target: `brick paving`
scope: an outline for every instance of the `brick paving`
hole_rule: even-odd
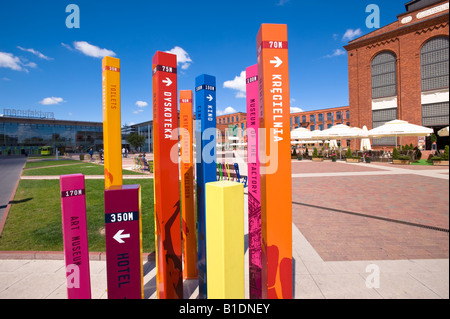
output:
[[[392,164],[356,165],[341,163],[320,163],[305,162],[292,165],[293,173],[302,173],[320,172],[317,177],[293,178],[293,222],[325,261],[385,260],[449,258],[449,180],[413,174],[419,170],[414,166],[403,166],[405,174],[393,175],[383,175],[383,166],[392,167]],[[367,176],[321,176],[326,172],[362,172],[379,170],[381,175]],[[418,166],[423,170],[436,170],[431,166]],[[422,226],[434,227],[428,229]]]

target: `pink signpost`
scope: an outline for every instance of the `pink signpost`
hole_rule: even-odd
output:
[[[258,143],[259,115],[258,69],[258,64],[246,68],[246,85],[247,107],[247,137],[248,145],[247,149],[248,169],[248,223],[249,245],[249,273],[250,299],[262,299],[262,283],[261,279],[262,269],[261,223],[261,204],[260,173],[260,167],[258,151],[259,151]]]
[[[144,298],[143,279],[141,220],[140,189],[140,185],[124,185],[122,186],[111,186],[105,190],[105,227],[106,249],[107,281],[108,299],[140,299]]]
[[[87,230],[86,217],[85,182],[83,174],[73,174],[60,176],[61,201],[63,234],[67,284],[68,299],[91,299],[91,293],[89,259]]]

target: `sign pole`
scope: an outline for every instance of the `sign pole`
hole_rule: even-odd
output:
[[[193,130],[192,107],[193,95],[191,90],[180,91],[180,103],[181,153],[181,187],[182,209],[183,245],[184,256],[183,263],[184,263],[183,274],[183,279],[194,279],[198,278],[197,267],[197,245],[196,228],[194,206],[194,185],[193,146]]]
[[[292,198],[290,144],[290,106],[287,26],[280,24],[262,24],[257,36],[258,80],[260,91],[259,102],[260,116],[260,127],[266,132],[260,139],[261,185],[261,214],[263,255],[262,270],[262,298],[267,299],[292,299]]]
[[[141,192],[140,185],[125,185],[123,186],[112,186],[105,190],[105,229],[106,251],[107,279],[108,299],[144,299],[142,244],[141,200]]]
[[[87,232],[86,212],[85,183],[84,175],[80,174],[60,176],[61,199],[64,249],[66,269],[68,299],[91,299],[90,271],[89,264],[88,239]]]
[[[157,51],[153,58],[153,103],[154,167],[155,223],[157,279],[157,294],[159,299],[183,299],[181,224],[180,219],[180,194],[178,160],[178,149],[177,78],[177,57],[173,54]]]
[[[208,299],[245,299],[245,273],[244,250],[244,185],[241,183],[226,181],[206,183],[206,223],[207,235],[206,239],[207,243],[208,285]]]
[[[204,74],[197,77],[195,82],[196,124],[196,163],[197,185],[197,214],[198,236],[198,266],[199,288],[199,299],[207,299],[207,280],[206,237],[205,210],[205,184],[209,182],[213,182],[217,181],[216,172],[216,156],[217,152],[216,143],[216,77]]]
[[[103,106],[103,130],[104,152],[105,189],[113,185],[122,185],[122,178],[121,131],[121,115],[120,82],[120,59],[109,57],[104,57],[102,61],[102,84]]]
[[[261,196],[260,173],[260,167],[258,149],[259,151],[259,101],[258,78],[258,65],[254,65],[246,68],[246,87],[247,109],[247,140],[248,144],[247,149],[248,177],[248,225],[249,247],[249,281],[250,299],[262,299],[261,277],[262,261],[261,234]]]

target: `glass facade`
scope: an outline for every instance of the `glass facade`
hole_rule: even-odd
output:
[[[79,122],[50,120],[22,119],[14,118],[0,117],[0,149],[3,154],[9,152],[11,155],[15,151],[23,149],[32,154],[38,154],[39,147],[46,146],[51,146],[54,150],[56,146],[61,153],[68,152],[86,152],[91,148],[97,151],[103,147],[103,130],[102,123]]]

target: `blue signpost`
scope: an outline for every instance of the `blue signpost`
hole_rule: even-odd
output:
[[[196,161],[197,183],[197,201],[198,245],[198,266],[199,288],[199,299],[207,299],[207,276],[206,253],[206,234],[205,211],[205,184],[211,182],[217,181],[216,174],[216,109],[216,77],[204,74],[197,77],[195,83],[195,97],[196,127],[195,131],[196,141]]]

